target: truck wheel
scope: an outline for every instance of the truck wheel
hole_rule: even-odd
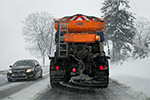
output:
[[[71,78],[70,73],[67,69],[66,72],[64,79],[65,82],[69,82],[70,78]]]
[[[106,82],[105,83],[103,86],[103,88],[107,88],[108,86],[109,81],[109,77],[107,76],[105,79]]]
[[[51,82],[51,87],[54,88],[58,87],[59,83],[60,82],[52,82],[51,80],[50,84]]]
[[[106,84],[102,87],[105,88],[109,87],[108,86],[108,84]]]
[[[57,84],[55,83],[51,83],[51,87],[54,88],[58,87],[58,82]]]

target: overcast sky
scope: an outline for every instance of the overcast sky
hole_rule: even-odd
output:
[[[25,59],[34,58],[34,56],[31,56],[29,52],[25,50],[25,46],[27,45],[24,40],[22,33],[22,26],[23,26],[22,22],[26,16],[27,17],[31,12],[37,12],[44,11],[49,13],[56,18],[63,17],[67,15],[72,15],[80,13],[83,14],[87,15],[100,17],[101,15],[100,9],[104,0],[0,0],[0,70],[4,68],[5,69],[7,69],[9,65],[14,63],[16,60],[21,59]],[[150,14],[149,12],[150,8],[149,3],[150,5],[150,0],[131,0],[130,4],[131,6],[130,11],[136,14],[136,17],[143,16],[150,19]]]

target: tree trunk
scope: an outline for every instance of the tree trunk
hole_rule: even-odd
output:
[[[114,41],[112,41],[113,45],[113,49],[112,47],[113,51],[113,54],[112,57],[113,55],[112,59],[112,63],[114,60],[115,52]]]
[[[118,54],[118,55],[117,59],[118,57],[117,61],[120,61],[121,55],[121,54],[120,50],[122,49],[118,48],[117,52]]]
[[[42,57],[43,61],[42,64],[43,62],[43,66],[45,66],[45,56]]]

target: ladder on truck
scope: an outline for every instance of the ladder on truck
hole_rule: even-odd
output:
[[[58,43],[59,41],[58,46],[58,57],[62,58],[66,58],[68,55],[68,43],[64,41],[64,39],[68,40],[68,23],[67,22],[63,22],[59,21],[59,34],[58,32],[59,36],[58,35],[59,38]],[[66,34],[66,36],[63,35]]]

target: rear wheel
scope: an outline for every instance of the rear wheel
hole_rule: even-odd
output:
[[[50,65],[50,74],[49,72],[50,76],[50,83],[52,88],[58,87],[58,86],[61,80],[62,82],[64,79],[64,77],[66,81],[68,78],[66,79],[67,78],[63,76],[65,76],[65,72],[66,72],[64,68],[65,64],[66,64],[64,59],[58,59],[54,58],[56,59],[52,59]],[[58,66],[58,69],[55,67]]]
[[[71,80],[70,71],[66,69],[66,73],[64,77],[64,80],[62,81],[69,82],[70,78]]]
[[[108,74],[104,79],[105,83],[103,84],[103,88],[107,88],[108,87],[109,79]]]
[[[59,83],[59,81],[55,81],[51,79],[50,78],[50,83],[52,88],[54,88],[58,87]]]
[[[60,83],[51,83],[51,87],[54,88],[58,87],[58,84]]]

